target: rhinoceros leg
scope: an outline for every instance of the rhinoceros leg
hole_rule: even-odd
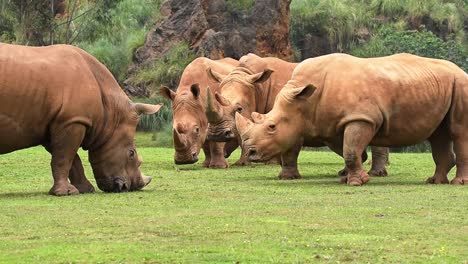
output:
[[[449,183],[459,185],[468,185],[468,136],[465,131],[465,134],[461,135],[457,138],[454,139],[454,149],[456,157],[456,167],[457,165],[456,177]]]
[[[203,150],[205,155],[205,159],[203,163],[203,167],[208,168],[210,164],[211,160],[210,146],[210,142],[209,141],[205,141],[203,145]]]
[[[210,150],[211,158],[209,166],[211,168],[228,168],[229,164],[228,163],[224,157],[224,144],[226,143],[216,142],[210,142]]]
[[[372,161],[371,170],[367,173],[371,176],[387,176],[388,174],[385,166],[388,162],[389,153],[389,149],[386,147],[379,147],[373,146],[371,147],[372,155]]]
[[[71,124],[64,128],[54,125],[51,126],[51,142],[47,147],[52,155],[51,165],[54,183],[48,194],[60,196],[66,195],[79,194],[79,192],[77,188],[68,182],[68,176],[78,149],[80,146],[85,134],[86,130],[84,126],[80,124]]]
[[[246,156],[246,152],[243,147],[242,149],[241,147],[241,155],[239,159],[240,160],[238,160],[233,164],[236,166],[243,166],[250,165],[251,163],[248,159],[247,154]]]
[[[344,132],[343,149],[344,158],[348,174],[345,180],[348,185],[359,186],[364,184],[369,181],[369,177],[367,173],[362,166],[362,154],[374,135],[374,131],[373,126],[369,123],[361,121],[355,121],[347,124]]]
[[[301,178],[301,174],[300,176],[297,165],[298,156],[302,146],[303,142],[302,138],[290,149],[281,155],[282,161],[282,166],[281,164],[282,169],[278,177],[282,180],[286,180],[297,179]]]
[[[331,150],[340,156],[343,157],[343,146],[342,141],[338,141],[338,142],[331,143],[329,142],[325,143]],[[348,175],[348,171],[346,167],[346,166],[338,172],[338,176],[342,177],[346,177]],[[366,151],[363,151],[361,158],[362,158],[362,162],[364,162],[367,160],[368,156]]]
[[[433,133],[429,139],[431,146],[433,159],[436,165],[434,176],[427,179],[425,183],[438,184],[448,184],[449,182],[447,176],[450,170],[454,167],[455,163],[455,156],[453,152],[453,144],[447,129],[444,129],[442,125]]]
[[[95,192],[95,190],[93,186],[88,180],[85,175],[82,163],[80,158],[78,154],[76,154],[72,164],[72,166],[69,172],[69,179],[72,185],[76,187],[79,191],[81,193],[91,193]]]

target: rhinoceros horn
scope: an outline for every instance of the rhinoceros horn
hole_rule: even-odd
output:
[[[235,116],[236,126],[238,131],[241,136],[241,137],[253,126],[253,122],[243,116],[237,112],[236,112]]]
[[[173,129],[173,134],[174,146],[177,148],[184,148],[185,146],[186,145],[184,140],[180,138],[183,136],[176,130],[178,129]]]
[[[222,117],[222,110],[220,106],[216,100],[213,100],[212,92],[210,88],[208,86],[207,93],[207,97],[205,113],[209,123],[217,123]]]

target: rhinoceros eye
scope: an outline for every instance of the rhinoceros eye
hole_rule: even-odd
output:
[[[237,105],[236,111],[240,113],[243,111],[243,107],[239,105]]]
[[[270,124],[268,127],[270,128],[268,129],[272,131],[276,129],[276,125],[275,124]]]
[[[194,130],[195,134],[197,134],[198,135],[200,131],[199,127],[196,127]]]
[[[134,149],[130,149],[129,152],[129,158],[132,159],[134,158],[135,154],[135,150]]]

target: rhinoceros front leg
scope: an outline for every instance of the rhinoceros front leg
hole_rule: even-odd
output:
[[[374,135],[374,130],[373,125],[367,122],[360,121],[356,121],[350,123],[346,125],[344,133],[343,148],[343,155],[348,173],[347,177],[345,179],[348,185],[359,186],[364,184],[369,181],[369,176],[362,166],[362,154]]]
[[[426,183],[435,184],[448,184],[449,182],[447,176],[449,172],[455,165],[455,156],[453,152],[453,146],[452,141],[448,132],[441,127],[439,127],[431,136],[429,139],[431,145],[432,155],[434,161],[436,165],[434,176],[430,177],[426,180]]]
[[[252,163],[248,160],[247,153],[244,149],[245,148],[241,148],[241,154],[239,160],[238,160],[233,164],[236,166],[244,166],[249,165]]]
[[[79,194],[79,192],[77,188],[68,182],[69,173],[78,150],[84,137],[86,130],[84,126],[80,124],[72,124],[65,127],[61,127],[52,125],[50,133],[51,135],[51,141],[48,147],[49,150],[52,155],[51,165],[54,183],[48,194],[60,196],[66,195]]]
[[[298,156],[302,146],[303,142],[302,138],[290,149],[284,153],[281,154],[282,163],[281,165],[282,169],[278,177],[282,180],[286,180],[297,179],[301,178],[301,174],[300,176],[297,165]]]
[[[224,144],[226,143],[216,142],[210,142],[210,150],[211,158],[209,166],[211,168],[228,168],[229,164],[228,163],[224,157]]]
[[[372,161],[371,170],[367,173],[371,176],[387,176],[388,174],[385,166],[388,164],[389,156],[389,149],[386,147],[379,147],[373,146],[371,147],[372,155]]]
[[[205,159],[203,163],[203,167],[208,168],[210,168],[209,167],[211,160],[210,146],[210,142],[206,140],[203,145],[202,147],[205,155]]]
[[[91,193],[95,192],[95,190],[93,186],[88,180],[85,175],[83,166],[80,158],[78,154],[76,154],[69,172],[69,179],[72,185],[76,187],[79,191],[81,193]]]
[[[341,141],[332,143],[327,142],[326,145],[334,152],[340,156],[343,157],[343,148],[342,139]],[[344,168],[339,171],[338,172],[338,176],[342,177],[346,177],[348,175],[348,171],[346,167],[346,165]],[[362,158],[362,162],[364,162],[367,160],[368,156],[366,151],[364,150],[361,157]]]

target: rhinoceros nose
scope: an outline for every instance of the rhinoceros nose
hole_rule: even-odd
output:
[[[114,187],[113,192],[127,192],[129,189],[128,185],[126,183],[123,179],[119,178],[116,178],[114,181]]]
[[[230,130],[232,129],[228,129],[224,131],[224,137],[227,139],[231,139],[235,137],[234,133]]]

